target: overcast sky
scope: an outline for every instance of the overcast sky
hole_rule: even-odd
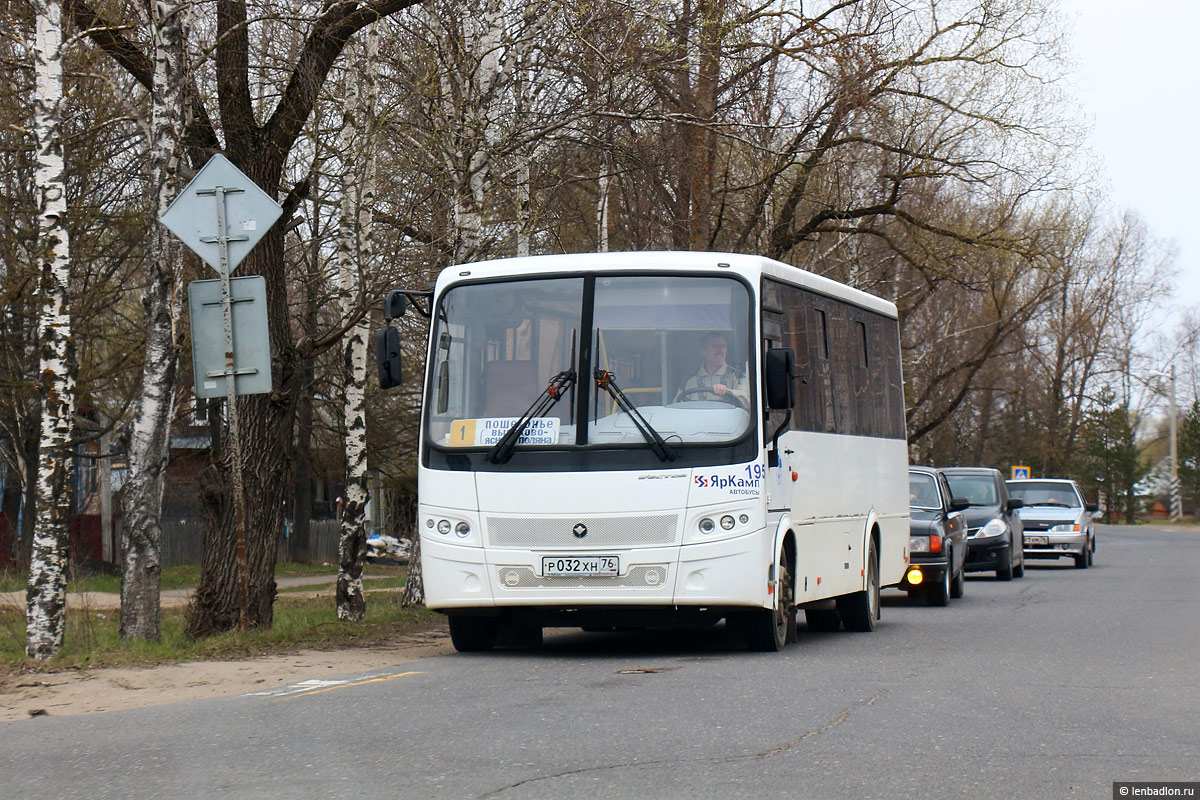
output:
[[[1200,307],[1200,228],[1195,209],[1200,180],[1200,80],[1200,2],[1193,0],[1060,0],[1077,66],[1074,89],[1093,125],[1090,146],[1102,161],[1115,206],[1136,210],[1156,237],[1174,241],[1178,249],[1178,295],[1181,303]]]

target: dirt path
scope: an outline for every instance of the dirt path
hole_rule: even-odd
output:
[[[6,685],[0,685],[0,723],[27,720],[43,714],[65,716],[159,705],[202,698],[223,697],[277,688],[308,679],[354,674],[393,666],[416,659],[454,651],[446,631],[433,631],[403,635],[383,645],[332,651],[308,651],[236,661],[202,661],[137,668],[105,668],[90,670],[17,675]]]
[[[67,606],[72,609],[115,610],[120,608],[120,595],[116,593],[94,592],[75,592],[67,594]],[[336,582],[336,575],[319,575],[284,577],[276,579],[277,587],[280,591],[297,587],[331,585]],[[160,592],[160,606],[164,608],[186,606],[194,593],[196,587],[180,588]],[[26,600],[25,590],[0,593],[0,606],[24,608]],[[332,589],[310,593],[296,593],[288,592],[288,597],[321,596],[334,593]],[[363,575],[364,581],[392,577],[384,573],[383,575]]]

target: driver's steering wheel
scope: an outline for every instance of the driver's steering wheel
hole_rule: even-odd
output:
[[[699,394],[707,394],[712,395],[712,399],[723,401],[738,408],[745,410],[746,406],[732,391],[728,391],[723,395],[717,395],[708,387],[695,387],[681,391],[677,399],[677,402],[681,401],[690,395]]]

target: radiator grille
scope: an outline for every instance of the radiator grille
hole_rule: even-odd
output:
[[[628,588],[659,589],[665,584],[669,573],[667,565],[641,565],[630,568],[627,574],[613,577],[569,576],[541,577],[529,566],[499,566],[496,573],[500,587],[514,589],[537,588]]]
[[[499,547],[550,548],[557,550],[587,549],[594,550],[598,547],[629,547],[672,544],[676,542],[678,523],[677,514],[619,518],[597,518],[524,516],[490,517],[486,519],[488,544]],[[585,536],[576,536],[574,530],[578,524],[585,526],[587,531]]]

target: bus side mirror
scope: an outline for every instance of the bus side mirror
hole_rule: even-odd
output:
[[[382,389],[389,389],[400,385],[402,377],[402,359],[399,340],[399,333],[396,328],[389,326],[376,331],[375,335],[376,355],[380,385]]]
[[[791,409],[794,405],[795,356],[793,348],[773,348],[766,351],[764,365],[766,396],[766,406],[771,409]]]
[[[383,316],[385,320],[397,319],[403,316],[406,311],[406,297],[402,291],[394,290],[388,293],[385,298],[383,308]]]

